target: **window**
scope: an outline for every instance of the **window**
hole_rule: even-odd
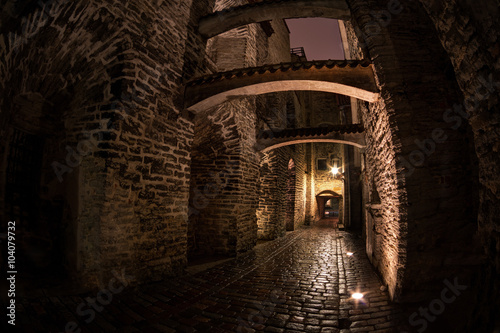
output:
[[[317,161],[317,170],[327,170],[327,159],[325,158],[318,158]]]

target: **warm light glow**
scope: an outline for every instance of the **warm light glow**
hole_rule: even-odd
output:
[[[348,257],[349,256],[351,256],[355,253],[351,252],[347,252]]]
[[[337,175],[339,172],[339,168],[333,167],[331,171],[334,175]]]
[[[352,298],[359,300],[359,299],[363,298],[363,294],[359,293],[354,293],[353,295],[352,293]]]

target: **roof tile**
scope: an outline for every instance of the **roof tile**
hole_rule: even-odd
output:
[[[307,128],[290,129],[278,130],[271,131],[271,130],[263,132],[260,139],[286,138],[303,137],[310,137],[326,135],[331,133],[336,132],[340,134],[355,133],[363,133],[365,128],[360,124],[351,124],[347,125],[337,125],[325,127]]]
[[[314,66],[318,69],[324,68],[325,67],[330,69],[335,67],[344,68],[348,66],[351,68],[355,68],[359,66],[364,67],[370,66],[371,62],[365,59],[366,60],[334,60],[295,62],[265,65],[258,67],[251,67],[231,70],[231,71],[222,72],[211,74],[196,78],[188,82],[186,86],[192,86],[205,84],[224,79],[230,79],[235,77],[250,76],[256,73],[263,74],[268,71],[273,73],[279,70],[285,72],[289,70],[308,69]]]

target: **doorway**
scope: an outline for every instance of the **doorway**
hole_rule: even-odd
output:
[[[339,198],[337,197],[332,197],[328,199],[327,199],[325,203],[323,214],[323,218],[337,218],[338,220],[339,214]]]
[[[50,163],[53,159],[47,157],[46,153],[55,143],[40,133],[33,133],[17,128],[12,128],[9,141],[4,168],[5,175],[4,184],[5,193],[4,204],[5,216],[11,221],[15,221],[16,233],[16,239],[19,245],[19,265],[24,273],[24,277],[32,282],[45,279],[54,283],[59,279],[65,279],[67,266],[65,255],[67,254],[65,225],[63,219],[64,199],[61,193],[62,185],[49,179],[55,180],[54,172],[50,167]]]
[[[341,210],[342,196],[337,193],[333,191],[328,190],[320,193],[316,196],[316,200],[318,209],[318,213],[317,217],[321,220],[328,220],[332,222],[334,227],[337,227],[341,214]]]

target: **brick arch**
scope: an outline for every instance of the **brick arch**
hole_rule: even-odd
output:
[[[200,34],[206,38],[210,38],[222,33],[238,27],[244,25],[279,19],[295,18],[316,17],[320,17],[347,20],[350,18],[350,12],[345,0],[288,0],[286,1],[267,1],[229,8],[225,10],[216,12],[210,15],[204,17],[200,20],[198,30]]]
[[[274,144],[269,146],[262,149],[262,152],[265,153],[277,148],[284,147],[297,144],[312,143],[336,143],[348,145],[356,147],[362,149],[367,147],[357,142],[338,139],[295,139],[289,141],[277,143]]]
[[[321,192],[317,194],[316,193],[316,197],[321,196],[327,196],[338,197],[342,197],[342,195],[332,190],[325,190]]]
[[[291,145],[305,143],[337,143],[349,145],[362,149],[366,148],[363,124],[351,124],[349,125],[332,125],[327,127],[305,128],[288,129],[271,131],[272,130],[262,131],[257,135],[257,142],[255,149],[264,153],[274,149]]]
[[[328,190],[324,190],[322,191],[315,196],[321,196],[325,195],[326,196],[334,196],[341,197],[342,195],[335,192],[336,191]]]
[[[328,60],[323,61],[292,63],[285,63],[274,65],[268,65],[252,68],[246,68],[210,75],[190,81],[186,84],[185,93],[186,108],[191,111],[199,112],[210,108],[236,96],[251,96],[275,92],[299,90],[308,91],[321,91],[346,95],[370,102],[376,102],[379,97],[378,90],[371,64],[366,61],[338,61]]]
[[[336,192],[332,190],[324,190],[319,193],[315,195],[315,197],[317,205],[317,211],[319,215],[319,218],[323,218],[323,214],[320,213],[325,212],[325,206],[329,199],[335,199],[339,200],[339,219],[342,212],[343,215],[343,195]],[[338,220],[334,223],[334,227],[337,227],[337,224]]]

